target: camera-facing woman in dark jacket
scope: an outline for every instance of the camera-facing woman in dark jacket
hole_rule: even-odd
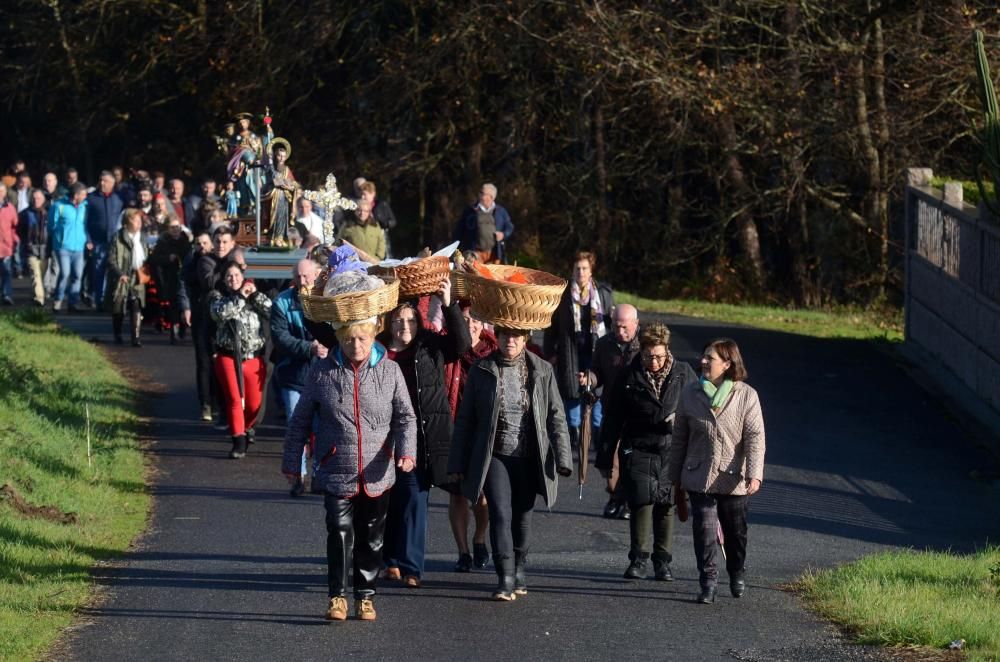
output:
[[[460,482],[462,494],[474,504],[483,491],[488,499],[492,552],[499,583],[493,595],[496,600],[509,601],[527,593],[525,569],[530,537],[531,516],[537,495],[541,493],[548,507],[554,504],[557,492],[557,475],[570,476],[572,460],[566,421],[551,365],[525,349],[530,332],[497,327],[498,351],[475,364],[470,370],[455,426],[448,466],[454,480]]]
[[[667,460],[677,405],[684,387],[697,381],[694,371],[687,363],[675,359],[669,349],[670,331],[664,324],[653,323],[642,328],[639,341],[640,353],[616,381],[605,411],[596,467],[604,473],[610,470],[615,446],[620,438],[620,479],[631,511],[629,565],[624,574],[628,579],[641,579],[647,576],[648,561],[652,558],[655,578],[661,581],[671,581],[672,540],[674,508],[670,482],[666,477]]]
[[[447,463],[453,429],[453,421],[445,381],[445,365],[458,360],[470,348],[471,340],[458,303],[451,301],[451,282],[444,278],[439,292],[444,318],[445,335],[424,329],[416,306],[405,301],[388,315],[389,329],[378,338],[388,351],[387,357],[398,364],[404,376],[417,421],[416,470],[398,477],[391,491],[384,550],[387,578],[402,580],[408,588],[419,588],[424,568],[429,490],[432,485],[448,484]]]

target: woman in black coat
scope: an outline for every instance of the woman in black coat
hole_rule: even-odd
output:
[[[445,336],[424,328],[416,305],[404,302],[389,314],[389,329],[377,338],[388,350],[388,357],[397,362],[402,370],[417,418],[417,454],[415,471],[399,476],[392,489],[385,537],[384,554],[387,579],[402,579],[407,587],[418,588],[424,567],[429,487],[449,483],[447,465],[453,429],[453,422],[445,382],[444,364],[459,360],[471,346],[471,339],[458,303],[451,301],[451,280],[445,279],[438,294],[442,301]]]
[[[577,448],[581,416],[580,392],[586,381],[586,375],[591,366],[596,341],[610,331],[614,304],[611,288],[605,283],[600,283],[593,278],[595,256],[589,252],[578,252],[575,257],[572,283],[565,290],[559,305],[554,313],[552,326],[546,329],[544,336],[544,356],[554,362],[555,377],[564,406],[572,446]],[[594,439],[598,437],[602,423],[602,404],[599,400],[591,410]]]
[[[181,316],[181,311],[178,296],[180,281],[180,271],[184,260],[191,251],[192,241],[177,217],[171,217],[159,237],[150,256],[150,262],[154,268],[154,274],[160,307],[160,316],[168,322],[170,330],[170,342],[175,345],[179,339]]]
[[[604,472],[610,469],[616,444],[620,438],[620,478],[631,512],[629,565],[623,576],[630,579],[646,578],[648,562],[651,555],[657,581],[673,580],[669,564],[672,560],[673,506],[670,481],[666,478],[667,461],[675,415],[682,389],[698,379],[688,363],[675,360],[669,350],[670,331],[665,325],[655,323],[642,328],[640,339],[640,353],[618,378],[608,399],[595,467]]]

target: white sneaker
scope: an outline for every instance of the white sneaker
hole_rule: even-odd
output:
[[[62,300],[55,300],[53,303],[53,311],[61,311],[62,309]]]

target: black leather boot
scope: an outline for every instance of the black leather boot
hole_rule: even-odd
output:
[[[627,579],[645,579],[648,575],[648,565],[649,553],[630,552],[629,557],[631,562],[623,576]]]
[[[708,587],[702,587],[701,592],[697,599],[697,603],[708,604],[714,603],[717,590],[716,586],[710,586]]]
[[[515,588],[515,573],[514,560],[509,557],[501,558],[494,557],[494,563],[498,577],[498,585],[496,590],[493,594],[494,599],[500,601],[512,601],[516,599]]]
[[[114,314],[112,316],[113,335],[115,343],[120,345],[124,343],[122,331],[123,327],[124,315]]]
[[[664,581],[669,582],[674,580],[670,566],[670,559],[669,555],[654,552],[652,556],[652,560],[654,572],[654,578],[658,581]]]
[[[730,578],[730,588],[732,597],[736,598],[740,598],[745,594],[746,586],[744,572],[734,573]]]
[[[232,436],[232,448],[230,452],[229,457],[233,459],[240,459],[246,457],[247,443],[247,439],[245,435]]]

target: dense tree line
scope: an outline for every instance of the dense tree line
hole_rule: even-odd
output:
[[[514,252],[521,260],[564,272],[572,250],[593,247],[617,286],[646,292],[803,303],[892,301],[900,279],[902,169],[916,164],[966,177],[975,158],[971,118],[976,108],[971,32],[984,28],[989,52],[1000,54],[1000,17],[993,3],[949,0],[810,2],[806,0],[606,1],[536,0],[461,3],[436,0],[374,0],[363,3],[314,3],[291,0],[11,0],[0,26],[0,95],[6,120],[0,138],[0,156],[25,158],[36,167],[75,165],[92,181],[97,170],[113,163],[201,175],[221,173],[224,165],[212,139],[236,111],[272,109],[276,130],[295,146],[291,165],[308,184],[318,184],[331,169],[343,181],[363,172],[387,190],[408,234],[397,241],[406,247],[445,242],[457,215],[484,179],[495,181],[517,224]]]

